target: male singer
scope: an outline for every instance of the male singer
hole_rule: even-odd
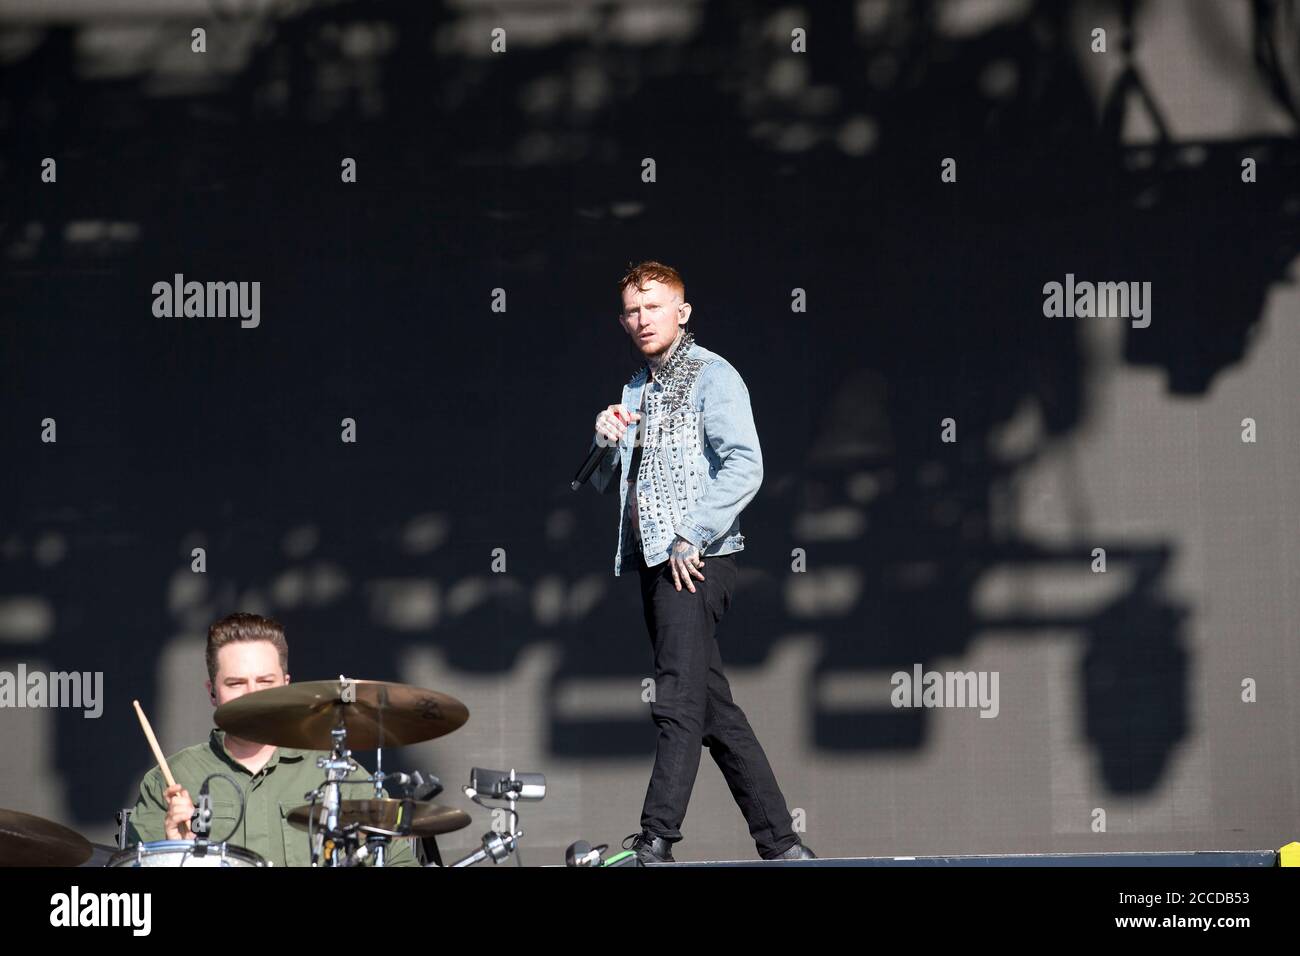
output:
[[[591,479],[602,494],[613,488],[615,471],[622,467],[620,526],[613,573],[635,554],[656,676],[651,714],[659,730],[656,757],[642,812],[640,833],[627,837],[642,864],[674,863],[670,846],[682,838],[681,828],[698,768],[702,744],[709,748],[745,818],[762,859],[814,858],[793,830],[792,819],[769,762],[743,711],[733,700],[714,633],[730,604],[737,576],[736,553],[744,548],[738,517],[762,484],[762,459],[746,386],[738,372],[722,357],[695,344],[687,327],[692,307],[684,301],[685,285],[676,269],[649,260],[634,267],[620,280],[621,324],[645,360],[623,390],[623,401],[598,413],[593,446],[617,442],[616,452],[607,453]],[[625,442],[629,422],[638,425],[634,438]]]

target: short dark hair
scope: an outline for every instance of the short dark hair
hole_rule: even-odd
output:
[[[215,686],[217,666],[217,656],[220,649],[232,643],[262,641],[270,642],[277,649],[282,670],[288,672],[288,648],[283,626],[276,620],[245,612],[237,612],[228,615],[212,624],[209,629],[206,647],[206,663],[209,679]]]

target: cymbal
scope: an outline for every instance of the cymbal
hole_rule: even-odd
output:
[[[119,852],[119,848],[115,845],[102,844],[91,842],[92,855],[80,866],[91,867],[107,867],[111,857]]]
[[[460,810],[437,804],[391,799],[373,799],[340,800],[339,821],[341,826],[356,825],[403,833],[414,837],[430,837],[455,831],[469,825],[472,817]],[[290,811],[287,818],[290,824],[299,829],[307,830],[314,809],[317,828],[324,825],[325,811],[321,804],[299,806]]]
[[[468,707],[451,695],[398,683],[349,679],[346,691],[337,679],[294,683],[249,693],[216,708],[214,719],[218,727],[245,740],[291,748],[317,750],[332,750],[331,731],[340,724],[346,727],[348,748],[362,750],[402,746],[428,740],[453,732],[468,720]]]
[[[79,866],[92,856],[92,844],[78,833],[57,823],[26,813],[0,809],[0,866],[37,866],[70,867]]]

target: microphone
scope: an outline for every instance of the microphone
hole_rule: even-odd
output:
[[[204,842],[211,831],[212,807],[209,789],[209,777],[202,782],[199,792],[199,801],[191,816],[190,827],[191,831],[199,842]]]
[[[602,459],[617,446],[613,444],[602,445],[600,439],[604,436],[599,436],[596,442],[590,450],[586,459],[571,483],[571,490],[577,490],[588,481],[591,475],[601,463]],[[624,421],[622,413],[616,411],[620,421]]]
[[[598,441],[591,449],[585,461],[574,478],[571,482],[571,490],[577,490],[588,481],[591,475],[597,468],[604,457],[613,450],[614,446],[610,445],[602,446]]]
[[[443,785],[437,777],[432,774],[425,775],[417,771],[411,774],[403,773],[386,774],[386,780],[394,783],[394,788],[405,790],[410,798],[417,801],[426,801],[433,798],[443,791]]]
[[[500,771],[474,767],[471,771],[470,789],[486,797],[494,799],[512,799],[520,801],[536,801],[544,798],[546,791],[545,774],[537,772],[518,773],[513,769],[509,771]]]
[[[566,847],[565,856],[566,867],[595,867],[600,865],[601,859],[601,851],[607,848],[605,844],[595,847],[585,840],[578,840]]]

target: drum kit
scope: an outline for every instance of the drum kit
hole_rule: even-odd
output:
[[[427,801],[443,789],[440,781],[417,773],[384,773],[383,749],[428,741],[456,730],[469,719],[467,706],[448,694],[397,683],[341,678],[291,684],[244,695],[215,709],[215,724],[234,737],[280,747],[326,752],[316,758],[324,777],[318,787],[303,798],[308,802],[288,812],[287,823],[305,834],[313,867],[384,866],[393,839],[435,837],[469,826],[472,818],[461,810]],[[262,867],[270,863],[246,847],[208,840],[211,811],[207,795],[201,795],[192,820],[195,840],[164,840],[114,848],[96,846],[68,827],[28,814],[0,809],[0,866],[82,866],[93,860],[109,867],[181,866]],[[485,799],[508,808],[506,832],[488,831],[477,850],[448,866],[466,867],[487,859],[499,864],[517,850],[522,831],[518,826],[517,802],[542,799],[546,791],[543,774],[473,769],[464,793],[478,805],[494,809]],[[377,751],[375,773],[357,779],[350,748]],[[141,723],[168,784],[175,782],[145,716],[136,704]],[[343,783],[373,784],[373,797],[342,800]],[[386,796],[385,781],[411,795],[400,798]]]

